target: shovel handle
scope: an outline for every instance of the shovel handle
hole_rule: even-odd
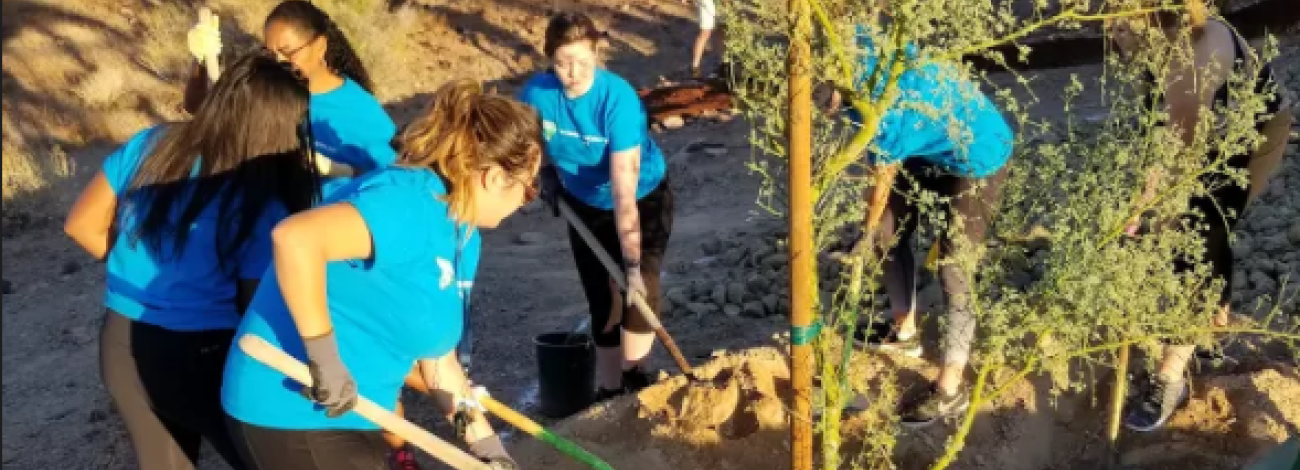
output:
[[[203,61],[206,68],[207,76],[213,84],[219,79],[220,71],[218,55],[214,53],[207,56]],[[214,28],[218,27],[219,23],[219,18],[209,7],[205,6],[199,10],[199,23],[211,23]]]
[[[533,437],[554,447],[562,453],[571,457],[597,470],[614,470],[608,463],[570,441],[550,432],[534,421],[490,397],[479,397],[479,401],[486,410],[516,428]]]
[[[603,248],[596,238],[562,198],[556,200],[559,211],[569,224],[574,228],[605,267],[611,277],[626,293],[627,282],[617,263],[613,259]],[[692,375],[692,368],[685,359],[675,342],[663,327],[656,314],[640,294],[633,292],[631,296],[632,303],[640,310],[658,338],[669,351],[678,367],[687,375]]]
[[[421,428],[381,407],[364,397],[358,396],[354,411],[393,434],[402,438],[453,468],[457,470],[491,470],[490,466]],[[307,386],[312,382],[308,368],[300,361],[256,335],[246,334],[239,339],[239,346],[250,356],[266,365]]]

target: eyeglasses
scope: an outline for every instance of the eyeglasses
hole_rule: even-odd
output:
[[[287,50],[281,49],[277,49],[272,52],[284,58],[284,60],[292,61],[293,57],[299,52],[314,42],[321,35],[316,35],[306,41],[302,44],[294,48]]]

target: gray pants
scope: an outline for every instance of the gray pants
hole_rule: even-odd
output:
[[[985,178],[962,177],[946,173],[938,167],[919,158],[913,158],[906,161],[891,193],[877,233],[881,238],[875,246],[891,246],[884,264],[885,287],[894,311],[914,311],[916,307],[916,277],[917,263],[912,248],[920,218],[934,215],[921,213],[920,207],[906,196],[920,189],[937,193],[942,198],[949,198],[949,202],[940,204],[938,210],[946,211],[947,221],[961,221],[960,240],[945,235],[940,242],[940,256],[946,258],[959,246],[982,249],[1007,172],[1006,167]],[[943,263],[939,269],[939,277],[947,299],[947,326],[942,343],[944,364],[964,364],[968,362],[976,327],[971,290],[967,275],[957,263]]]

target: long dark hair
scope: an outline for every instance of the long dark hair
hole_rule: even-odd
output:
[[[216,250],[222,269],[227,269],[227,261],[235,258],[272,203],[278,202],[292,213],[311,207],[319,198],[319,174],[314,165],[308,111],[310,94],[305,80],[263,48],[241,57],[222,74],[192,120],[169,125],[156,134],[149,154],[143,160],[123,198],[129,204],[118,205],[137,208],[139,219],[129,235],[131,242],[142,241],[150,251],[160,256],[179,255],[185,248],[192,226],[208,207],[217,207]],[[166,242],[171,242],[172,250],[165,251]]]
[[[324,35],[326,42],[326,52],[325,59],[326,65],[338,73],[353,80],[368,92],[373,93],[373,83],[368,72],[349,41],[342,31],[326,13],[308,1],[300,0],[287,0],[276,6],[267,17],[266,24],[279,21],[283,21],[312,37]]]

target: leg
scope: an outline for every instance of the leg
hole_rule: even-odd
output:
[[[1281,111],[1275,114],[1273,118],[1266,122],[1260,131],[1264,136],[1264,142],[1257,151],[1253,153],[1248,164],[1250,179],[1250,185],[1249,200],[1254,201],[1267,187],[1268,181],[1279,166],[1287,147],[1286,143],[1289,137],[1289,133],[1294,119],[1289,107],[1282,107]]]
[[[244,456],[254,470],[388,470],[385,459],[386,445],[379,431],[329,430],[280,430],[259,427],[228,418],[228,424],[239,445]]]
[[[855,340],[868,346],[914,358],[922,356],[923,350],[918,337],[915,311],[916,303],[916,263],[912,248],[914,235],[918,227],[920,212],[908,197],[915,187],[910,177],[920,177],[920,167],[909,162],[891,192],[875,234],[868,240],[877,256],[884,256],[883,268],[884,284],[889,300],[892,321],[888,322],[872,322],[866,330],[860,329],[855,332]],[[865,194],[870,194],[872,189],[868,188]]]
[[[615,300],[621,298],[605,267],[577,231],[570,227],[569,232],[570,245],[591,316],[590,327],[597,350],[596,365],[596,382],[600,389],[615,390],[621,387],[621,377],[619,373],[623,357],[621,346],[621,334],[618,321],[611,323],[611,319],[617,320],[623,312]],[[594,209],[589,207],[565,193],[564,197],[579,219],[598,239],[616,237],[612,212]],[[601,236],[608,231],[609,235]]]
[[[234,330],[218,330],[187,332],[178,332],[139,322],[132,324],[133,351],[139,372],[139,377],[153,408],[159,417],[185,433],[196,436],[199,441],[206,440],[231,468],[238,470],[246,468],[239,456],[227,428],[220,398],[225,362],[234,339]],[[198,445],[196,441],[191,458],[197,463]]]
[[[948,325],[943,342],[943,355],[941,373],[937,384],[940,391],[948,395],[956,394],[963,381],[963,376],[975,338],[976,320],[974,313],[974,300],[967,274],[959,262],[943,264],[940,269],[940,277],[948,302]],[[983,250],[988,229],[996,213],[996,208],[1007,173],[1006,167],[988,178],[953,178],[952,188],[947,195],[955,199],[950,207],[952,223],[960,223],[955,236],[961,239],[945,238],[940,246],[942,257],[948,257],[960,250],[964,252],[975,251],[977,258]]]
[[[641,223],[642,242],[641,272],[646,284],[646,301],[656,316],[662,313],[661,269],[672,231],[674,211],[674,195],[666,179],[653,191],[638,201],[638,210]],[[655,342],[654,330],[641,312],[625,312],[623,345],[624,353],[622,368],[624,385],[630,389],[637,390],[649,385],[652,380],[640,368],[641,364],[651,351]]]
[[[697,5],[697,11],[700,30],[694,44],[691,67],[692,75],[699,76],[699,69],[703,54],[707,46],[712,32],[716,24],[716,10],[714,0],[695,0]]]
[[[176,423],[167,422],[155,412],[142,380],[134,351],[136,342],[149,340],[134,336],[133,321],[112,311],[108,311],[101,331],[100,360],[102,378],[126,427],[136,453],[140,470],[159,470],[194,469],[201,444],[201,437],[196,433],[185,431]]]
[[[406,441],[401,437],[383,430],[381,434],[384,441],[387,445],[390,452],[392,468],[400,470],[420,470],[414,454],[409,448]],[[418,366],[413,368],[403,381],[405,386],[422,393],[428,394],[429,390],[420,374]],[[404,418],[404,404],[400,398],[402,391],[398,390],[399,398],[394,411],[397,416]]]

